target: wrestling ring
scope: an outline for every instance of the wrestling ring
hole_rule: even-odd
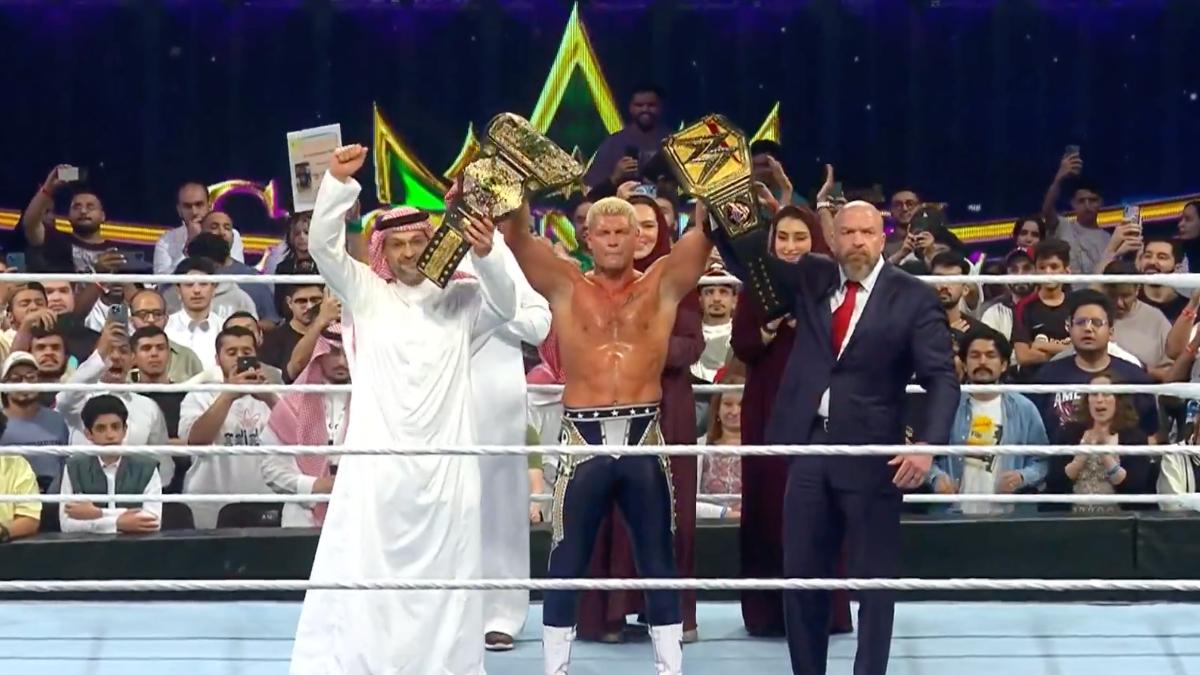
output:
[[[198,591],[218,596],[247,591],[501,589],[829,589],[917,591],[1136,591],[1154,594],[1200,592],[1200,560],[1193,579],[1104,579],[975,578],[965,569],[962,578],[828,579],[424,579],[348,580],[330,583],[275,579],[0,580],[0,672],[24,675],[146,675],[174,671],[191,675],[281,675],[286,673],[301,603],[230,600],[203,601],[114,601],[105,595]],[[1200,674],[1200,606],[1153,601],[1134,604],[933,602],[898,602],[889,672],[902,675],[975,674]],[[748,637],[735,603],[701,602],[698,607],[701,641],[684,647],[685,671],[697,675],[751,672],[772,675],[791,673],[785,641]],[[587,450],[554,446],[349,449],[323,446],[128,446],[104,449],[104,453],[170,455],[229,454],[511,455],[583,453]],[[732,446],[606,447],[610,454],[835,455],[893,455],[926,451],[917,446]],[[1200,510],[1200,495],[931,495],[905,495],[908,503],[1154,503]],[[576,642],[572,660],[573,675],[650,674],[653,670],[649,643],[609,645]],[[54,384],[0,384],[0,391],[133,391],[137,392],[244,391],[283,393],[350,390],[347,385],[130,385]],[[515,651],[486,655],[489,675],[541,673],[540,606],[534,603]],[[1147,393],[1200,399],[1200,384],[1159,385],[964,385],[964,391],[1014,392]],[[235,494],[231,495],[163,495],[162,502],[318,502],[326,495]],[[1045,281],[1112,283],[1165,282],[1162,276],[1058,275],[985,278],[990,283]],[[18,282],[48,278],[95,282],[170,282],[184,279],[173,275],[13,275],[4,277]],[[991,446],[992,454],[1050,455],[1111,453],[1114,446]],[[852,673],[855,636],[830,638],[829,674]],[[4,453],[31,455],[99,454],[99,449],[80,447],[8,446]],[[1200,446],[1147,446],[1120,446],[1124,455],[1200,454]],[[296,283],[299,277],[219,275],[213,281]],[[0,502],[66,502],[60,495],[0,495]],[[69,500],[113,501],[142,495],[70,495]],[[978,446],[936,447],[940,455],[978,454]],[[980,283],[979,276],[925,278],[942,282]],[[739,389],[740,385],[697,387],[697,394]],[[55,600],[56,594],[88,594],[88,600]],[[37,600],[10,600],[13,595],[45,597]],[[1191,274],[1170,281],[1189,286]],[[740,495],[705,495],[709,498],[731,500]]]

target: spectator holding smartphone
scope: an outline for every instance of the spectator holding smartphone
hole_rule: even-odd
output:
[[[103,328],[95,351],[76,371],[69,382],[91,384],[96,383],[117,384],[127,382],[133,365],[133,356],[127,326],[122,322],[113,319]],[[132,392],[122,392],[115,395],[126,407],[125,439],[132,445],[167,445],[169,438],[165,418],[158,404],[147,396]],[[82,413],[88,401],[98,395],[82,391],[63,391],[58,393],[55,407],[64,417],[71,430],[72,445],[86,445],[89,441],[86,427]],[[169,484],[174,473],[174,462],[170,456],[163,455],[160,459],[161,478]]]
[[[585,185],[592,191],[597,191],[596,197],[615,194],[616,188],[626,181],[637,179],[641,166],[660,151],[662,141],[671,131],[660,123],[664,96],[661,88],[651,84],[643,84],[634,88],[630,101],[628,111],[632,123],[606,138],[599,147],[584,179]]]
[[[181,405],[179,434],[189,445],[206,446],[259,445],[277,398],[274,394],[194,391],[186,395]],[[243,493],[266,494],[271,492],[261,474],[261,457],[245,455],[217,455],[201,454],[196,456],[184,480],[183,490],[185,494]],[[221,367],[225,382],[232,384],[263,384],[265,377],[259,365],[255,334],[243,327],[232,326],[220,331],[215,341],[217,360]],[[222,503],[205,503],[191,505],[196,527],[202,529],[215,528]]]
[[[1103,200],[1096,184],[1082,177],[1083,163],[1078,146],[1068,146],[1053,180],[1044,197],[1042,209],[1043,220],[1053,228],[1055,237],[1069,243],[1073,268],[1081,273],[1092,273],[1096,271],[1109,248],[1111,238],[1109,233],[1098,226],[1097,217]],[[1070,204],[1075,216],[1073,220],[1057,214],[1057,203],[1065,188],[1070,188]],[[1118,245],[1125,245],[1127,232],[1122,232]]]
[[[40,188],[31,199],[22,216],[21,229],[28,245],[28,266],[30,272],[114,272],[125,263],[124,256],[106,239],[101,235],[100,228],[106,217],[102,201],[96,191],[79,183],[80,173],[78,168],[63,164],[52,169]],[[70,184],[75,184],[67,216],[73,233],[65,234],[53,227],[53,212],[56,193]],[[47,227],[47,213],[50,223]]]
[[[67,461],[62,481],[61,495],[86,494],[140,494],[150,499],[144,502],[116,502],[111,500],[101,504],[83,501],[65,502],[59,504],[59,518],[62,532],[121,533],[138,534],[156,532],[161,528],[162,503],[153,499],[162,495],[163,483],[158,471],[158,463],[153,458],[134,455],[123,456],[119,454],[99,455],[77,454]],[[82,422],[88,441],[94,445],[107,447],[124,445],[128,430],[129,411],[120,398],[112,395],[101,395],[89,399],[82,409]]]

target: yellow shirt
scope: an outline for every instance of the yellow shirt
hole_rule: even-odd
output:
[[[21,456],[0,456],[0,494],[35,495],[39,493],[35,475],[28,461]],[[0,524],[10,523],[16,516],[24,516],[40,520],[42,506],[38,501],[16,503],[12,502],[0,503]]]

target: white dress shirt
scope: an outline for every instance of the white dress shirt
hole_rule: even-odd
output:
[[[165,331],[171,341],[189,348],[195,353],[205,367],[217,363],[215,341],[227,316],[214,306],[210,310],[208,317],[202,320],[194,320],[184,309],[170,314],[166,324]]]
[[[156,402],[147,396],[131,392],[117,392],[111,394],[122,400],[128,411],[127,429],[125,445],[168,445],[169,437],[164,415]],[[87,400],[101,394],[78,391],[61,391],[56,396],[55,409],[62,414],[70,430],[70,444],[80,446],[91,445],[83,428],[82,412]],[[96,351],[79,366],[69,381],[73,383],[97,383],[107,368],[105,361]],[[159,459],[159,472],[165,482],[169,483],[173,477],[175,465],[172,456],[162,455]]]
[[[270,455],[262,457],[261,470],[263,479],[274,492],[281,494],[311,494],[316,477],[305,474],[301,471],[294,455]],[[345,440],[345,422],[350,400],[349,392],[326,393],[325,414],[327,431],[330,445],[341,445]],[[284,504],[281,521],[281,527],[317,527],[312,510],[316,503],[293,503]],[[263,433],[263,445],[281,445],[281,441],[267,428]],[[336,465],[338,457],[329,455],[330,463]]]
[[[187,227],[181,224],[164,232],[156,242],[153,257],[153,268],[154,274],[173,274],[176,267],[186,256],[185,249],[188,242]],[[244,247],[238,230],[234,229],[230,256],[239,261],[244,261]]]
[[[837,356],[838,359],[849,343],[857,325],[869,300],[885,262],[881,256],[867,277],[861,281],[847,331]],[[839,266],[839,285],[831,297],[829,303],[831,313],[836,312],[846,297],[846,286],[847,278],[843,270]],[[818,409],[818,416],[827,418],[829,414],[829,405],[830,391],[826,389],[821,398]],[[832,334],[828,337],[832,342]]]
[[[83,532],[113,534],[117,532],[117,520],[128,509],[118,508],[115,501],[109,501],[106,507],[101,507],[102,516],[96,519],[86,520],[74,519],[67,515],[65,502],[59,504],[59,517],[61,531],[65,533],[76,532]],[[101,465],[106,478],[108,495],[115,495],[115,479],[121,461],[119,457],[114,463]],[[147,497],[162,497],[162,480],[156,470],[141,493]],[[144,501],[140,509],[154,515],[158,520],[161,528],[162,502],[156,501]],[[75,495],[69,473],[64,470],[61,485],[61,495]],[[102,460],[97,457],[96,461]]]

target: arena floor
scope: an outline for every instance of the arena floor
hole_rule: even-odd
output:
[[[914,603],[898,605],[891,675],[1110,675],[1200,675],[1200,606],[1177,604],[1101,605],[986,603]],[[0,673],[18,675],[159,675],[167,671],[190,675],[285,675],[299,607],[297,603],[223,602],[1,602],[0,611]],[[707,603],[699,608],[702,642],[685,648],[685,664],[688,675],[744,674],[783,675],[790,673],[784,642],[751,639],[742,631],[737,604]],[[652,675],[649,643],[610,646],[583,643],[576,647],[572,675]],[[515,652],[487,656],[488,675],[534,675],[540,672],[539,607],[535,606]],[[850,674],[855,638],[843,636],[832,641],[830,675]]]

